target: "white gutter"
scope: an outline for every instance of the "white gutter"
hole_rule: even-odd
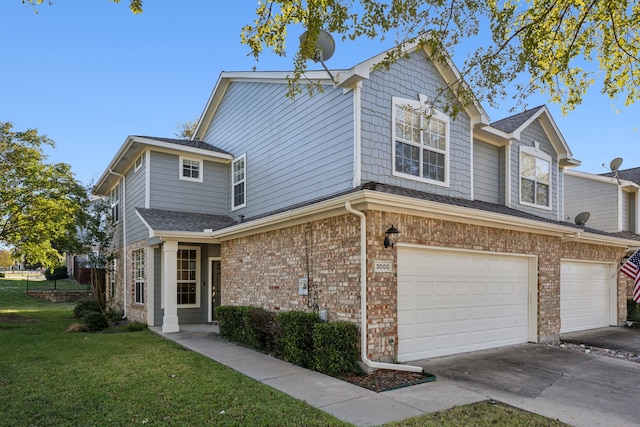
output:
[[[123,320],[127,317],[127,267],[126,242],[126,179],[124,175],[114,172],[110,167],[109,169],[110,173],[119,177],[122,179],[122,211],[123,243],[124,261],[123,265],[124,269],[123,280]]]
[[[420,366],[405,365],[371,361],[367,356],[367,282],[366,267],[367,261],[366,257],[367,253],[366,248],[366,218],[365,214],[352,208],[350,201],[346,201],[345,206],[346,210],[360,218],[360,227],[361,269],[360,273],[361,295],[361,358],[363,363],[371,368],[386,369],[421,373],[423,370]]]

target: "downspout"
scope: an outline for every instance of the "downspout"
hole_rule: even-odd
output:
[[[422,373],[423,369],[417,366],[388,363],[371,361],[367,356],[367,294],[366,290],[367,280],[366,270],[367,262],[366,239],[366,217],[364,213],[354,209],[351,205],[350,201],[345,201],[345,209],[352,214],[360,217],[360,241],[361,257],[360,261],[361,309],[361,358],[363,363],[371,368],[395,370]]]
[[[127,266],[126,241],[126,179],[124,175],[115,172],[109,167],[109,172],[114,175],[120,177],[122,180],[122,207],[123,249],[123,256],[124,260],[123,265],[124,270],[123,279],[123,320],[127,317]]]

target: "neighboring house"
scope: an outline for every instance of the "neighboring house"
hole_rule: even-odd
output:
[[[568,221],[573,221],[580,212],[589,212],[588,227],[613,233],[626,232],[638,234],[638,200],[640,176],[635,177],[637,181],[628,176],[630,171],[639,171],[640,167],[626,171],[619,171],[617,178],[608,174],[599,175],[569,170],[565,172],[565,216]]]
[[[433,64],[424,50],[412,47],[408,57],[385,69],[373,69],[384,53],[347,70],[332,71],[339,83],[334,85],[326,72],[308,72],[308,79],[322,82],[323,93],[287,99],[287,72],[222,72],[201,117],[193,141],[129,136],[95,186],[96,194],[111,197],[122,250],[113,302],[124,306],[128,317],[161,326],[164,332],[178,332],[181,324],[212,322],[217,305],[250,305],[272,310],[326,310],[329,319],[360,323],[362,359],[406,361],[527,342],[555,341],[563,332],[620,324],[626,317],[626,286],[618,283],[616,268],[634,239],[581,227],[564,220],[565,170],[578,164],[545,105],[491,124],[480,105],[471,105],[452,118],[437,103],[437,92],[460,76],[452,64]],[[395,245],[385,246],[385,232],[393,226],[399,231]]]

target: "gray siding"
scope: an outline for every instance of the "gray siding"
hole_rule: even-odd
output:
[[[511,207],[526,212],[545,218],[553,220],[560,219],[562,210],[559,202],[559,198],[563,193],[559,190],[562,183],[556,152],[539,122],[535,121],[526,129],[522,131],[520,140],[513,143],[510,155],[511,169]],[[534,142],[538,142],[541,151],[551,156],[551,165],[552,185],[550,199],[551,197],[551,210],[520,204],[520,170],[519,166],[520,158],[520,147],[534,147]]]
[[[622,231],[636,232],[636,192],[626,192],[622,191],[622,213],[621,223],[622,227]]]
[[[137,172],[133,166],[126,172],[126,207],[127,245],[148,237],[148,229],[139,218],[135,212],[136,207],[144,208],[145,196],[145,169],[144,164]]]
[[[638,233],[637,224],[637,214],[638,210],[637,203],[637,194],[638,193],[634,192],[629,194],[629,227],[628,231],[630,231],[634,233]]]
[[[429,100],[436,99],[438,90],[447,85],[424,53],[420,51],[413,54],[407,59],[401,59],[391,66],[389,70],[378,70],[371,73],[369,80],[362,81],[362,182],[374,181],[437,194],[466,198],[471,198],[471,134],[469,117],[463,112],[459,113],[455,120],[450,120],[449,173],[449,188],[445,187],[393,176],[392,139],[392,96],[400,97],[417,101],[420,93],[427,95]]]
[[[231,212],[231,199],[227,199],[228,214],[249,217],[338,192],[352,187],[354,146],[353,141],[353,93],[344,93],[341,88],[324,87],[324,92],[310,97],[305,94],[292,101],[286,97],[287,83],[231,82],[219,106],[215,116],[204,138],[206,142],[238,156],[246,153],[246,207]]]
[[[205,160],[203,164],[203,182],[193,182],[179,179],[179,155],[151,151],[150,182],[150,208],[154,208],[190,212],[217,214],[227,214],[228,196],[229,166]],[[190,159],[195,157],[187,155]]]
[[[565,218],[572,222],[577,214],[585,211],[590,213],[590,218],[587,223],[588,227],[609,232],[618,232],[618,220],[617,209],[618,205],[617,194],[617,186],[615,181],[609,183],[596,181],[589,179],[569,175],[565,175],[564,181],[565,185],[565,197],[564,206]]]
[[[474,199],[499,204],[504,204],[504,149],[478,140],[474,140],[474,161],[473,165],[474,177]]]

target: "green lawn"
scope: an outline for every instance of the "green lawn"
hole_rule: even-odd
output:
[[[325,413],[269,387],[261,384],[198,354],[187,350],[148,331],[111,333],[73,333],[65,331],[73,321],[71,303],[49,303],[25,295],[26,282],[19,280],[0,280],[0,395],[1,407],[0,426],[63,426],[184,425],[266,425],[319,426],[348,425]],[[561,424],[544,418],[498,405],[477,404],[420,417],[391,425],[409,425],[544,426]]]

